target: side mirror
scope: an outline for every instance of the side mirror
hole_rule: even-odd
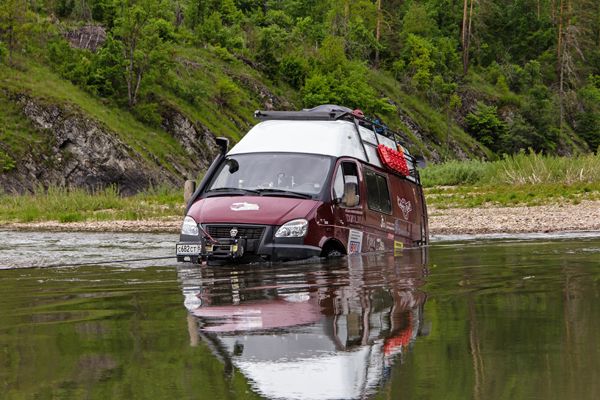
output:
[[[415,156],[414,159],[415,159],[415,163],[417,168],[425,168],[427,164],[425,158],[422,156]]]
[[[229,168],[229,173],[232,174],[239,170],[239,163],[234,159],[230,159],[226,162]]]
[[[227,138],[223,137],[219,137],[215,138],[215,140],[216,143],[219,147],[221,154],[225,155],[227,153],[229,145],[229,141]]]
[[[344,186],[344,192],[341,203],[348,207],[354,207],[358,205],[360,200],[358,193],[358,183],[348,182]]]

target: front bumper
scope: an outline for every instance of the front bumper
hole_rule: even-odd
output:
[[[240,262],[297,260],[321,256],[321,247],[305,244],[305,238],[275,238],[274,233],[277,227],[265,225],[262,237],[250,239],[244,237],[234,238],[224,238],[214,237],[218,244],[204,237],[184,235],[180,235],[180,241],[176,244],[177,261],[197,263],[204,261],[221,261],[225,262],[234,261]],[[186,246],[195,245],[195,252],[191,255],[189,251],[183,254],[178,251]]]

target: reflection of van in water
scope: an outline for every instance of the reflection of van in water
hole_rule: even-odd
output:
[[[177,249],[177,261],[228,260],[235,259],[243,261],[286,260],[369,252],[398,251],[403,248],[420,246],[428,243],[427,211],[415,159],[398,143],[398,136],[382,125],[367,120],[361,114],[340,106],[321,106],[311,110],[295,112],[275,111],[257,112],[256,116],[263,121],[250,130],[227,154],[221,154],[213,163],[189,202]]]
[[[225,371],[230,372],[235,368],[247,380],[253,391],[264,398],[283,399],[370,399],[394,374],[419,337],[428,335],[430,325],[424,314],[427,295],[421,289],[427,277],[427,249],[411,249],[396,258],[392,254],[352,256],[338,262],[307,265],[280,265],[259,269],[232,264],[221,268],[178,268],[188,314],[188,327],[191,345],[196,347],[201,340],[223,364]]]

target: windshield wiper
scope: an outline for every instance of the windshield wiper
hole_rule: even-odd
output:
[[[211,189],[205,192],[208,196],[212,196],[229,195],[231,194],[236,195],[240,195],[249,194],[260,195],[259,191],[255,190],[241,188],[225,187]]]
[[[312,197],[311,195],[304,193],[285,190],[272,188],[266,188],[262,189],[259,189],[256,191],[262,195],[278,195],[294,197],[309,199],[313,198]]]

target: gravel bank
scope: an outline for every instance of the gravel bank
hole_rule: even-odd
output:
[[[463,209],[459,208],[451,209],[441,209],[429,208],[430,224],[430,234],[471,234],[494,233],[525,233],[548,232],[577,231],[600,231],[600,201],[583,201],[577,205],[571,204],[550,205],[526,207],[492,207]]]
[[[444,209],[429,208],[430,234],[471,234],[494,233],[523,233],[546,232],[575,231],[600,231],[600,201],[582,201],[579,205],[569,204],[526,207],[492,207],[464,209],[460,208]],[[135,221],[108,221],[63,223],[55,222],[21,223],[0,224],[0,229],[60,231],[119,232],[152,232],[179,233],[181,217],[157,220]]]

